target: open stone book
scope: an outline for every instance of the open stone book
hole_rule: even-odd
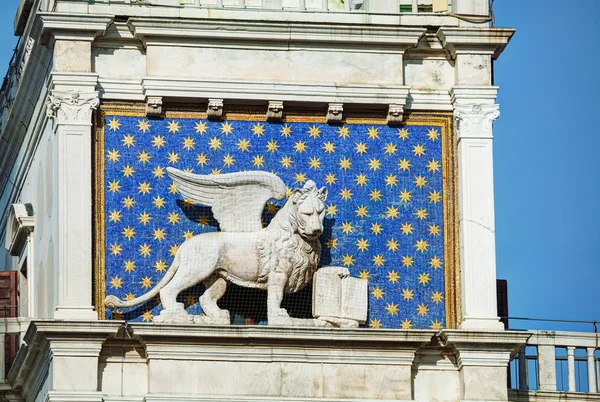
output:
[[[359,324],[364,324],[367,318],[368,298],[368,281],[351,277],[341,277],[334,267],[324,267],[316,271],[313,282],[313,318],[349,320],[354,321]]]

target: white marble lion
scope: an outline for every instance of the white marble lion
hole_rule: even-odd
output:
[[[105,305],[109,308],[128,308],[147,302],[159,293],[163,308],[159,316],[155,317],[154,322],[185,323],[230,324],[229,312],[218,307],[217,302],[225,293],[228,281],[244,287],[264,289],[268,291],[267,308],[269,325],[290,325],[327,326],[327,322],[318,320],[303,320],[291,318],[281,304],[284,294],[296,292],[311,282],[319,263],[321,248],[319,238],[323,231],[323,223],[327,193],[326,188],[317,189],[314,182],[308,180],[303,188],[295,190],[267,227],[263,228],[261,222],[262,212],[268,200],[273,199],[282,200],[286,194],[286,187],[280,178],[273,174],[261,171],[250,171],[210,176],[187,173],[168,167],[168,173],[185,199],[195,203],[210,206],[220,225],[221,231],[200,234],[184,242],[180,247],[171,266],[161,281],[149,292],[133,300],[123,301],[114,296],[105,297]],[[180,292],[201,282],[205,284],[206,290],[199,299],[204,315],[198,316],[189,315],[176,299]],[[342,278],[350,273],[344,268],[335,268]]]

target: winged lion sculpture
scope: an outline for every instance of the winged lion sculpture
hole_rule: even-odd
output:
[[[211,207],[222,231],[201,234],[185,241],[179,248],[171,266],[162,279],[151,291],[133,300],[123,301],[114,296],[105,297],[105,305],[109,308],[128,308],[144,303],[159,294],[163,308],[159,316],[155,317],[154,322],[180,323],[230,324],[229,312],[218,307],[217,302],[225,293],[228,281],[241,286],[268,290],[267,313],[269,325],[303,325],[328,326],[328,322],[319,320],[303,320],[291,318],[281,304],[284,294],[297,292],[311,282],[320,260],[321,248],[319,238],[322,233],[327,191],[325,187],[318,189],[313,181],[307,181],[303,187],[295,190],[267,227],[262,227],[261,216],[267,201],[271,199],[282,200],[286,195],[286,186],[278,176],[264,171],[250,171],[216,175],[200,175],[188,173],[172,168],[167,168],[168,174],[173,180],[179,192],[186,200]],[[183,304],[176,301],[178,293],[201,282],[207,287],[199,299],[204,315],[191,315],[186,312]],[[349,275],[348,269],[336,268],[341,277]]]

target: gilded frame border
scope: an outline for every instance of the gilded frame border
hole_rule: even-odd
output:
[[[458,215],[458,191],[456,145],[452,113],[434,112],[416,112],[406,114],[403,124],[422,126],[434,126],[440,128],[442,135],[443,170],[442,175],[444,222],[445,295],[446,301],[446,328],[455,329],[460,321],[460,285],[458,239],[459,234]],[[105,289],[104,208],[104,124],[106,116],[127,116],[146,117],[145,105],[138,103],[106,103],[101,105],[96,114],[94,129],[95,141],[93,148],[94,156],[94,238],[93,242],[94,292],[94,303],[99,319],[105,320],[106,312],[103,303],[105,296]],[[225,111],[223,118],[231,120],[266,121],[265,113],[254,110],[231,109]],[[173,107],[164,113],[164,118],[189,118],[206,119],[206,113],[184,108]],[[287,112],[283,120],[289,122],[326,122],[325,116],[316,117],[314,112],[295,112]],[[351,114],[345,119],[344,124],[386,124],[386,120],[378,116],[355,114]]]

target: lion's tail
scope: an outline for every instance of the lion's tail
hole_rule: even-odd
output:
[[[156,296],[163,287],[173,278],[179,267],[179,253],[177,253],[170,267],[163,278],[161,280],[152,290],[145,294],[132,300],[124,301],[112,295],[106,297],[104,301],[105,306],[112,309],[119,308],[127,308],[136,306],[146,302]]]

